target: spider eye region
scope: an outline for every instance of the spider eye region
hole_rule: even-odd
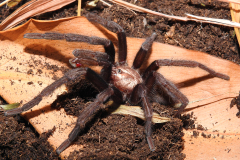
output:
[[[120,69],[118,69],[118,74],[121,74],[122,72],[122,70]]]
[[[133,69],[127,66],[115,66],[117,67],[113,67],[112,70],[111,78],[114,85],[116,87],[121,91],[129,94],[130,93],[131,93],[133,89],[137,84],[142,83],[142,79],[139,73]]]

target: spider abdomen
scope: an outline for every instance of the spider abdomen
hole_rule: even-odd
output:
[[[116,66],[112,67],[112,72],[111,76],[112,82],[114,85],[116,87],[121,91],[125,93],[130,94],[135,86],[140,83],[142,83],[142,79],[140,75],[137,71],[133,69],[128,66]]]

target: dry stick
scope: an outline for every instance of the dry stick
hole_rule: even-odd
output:
[[[113,6],[112,5],[108,3],[103,0],[100,0],[103,4],[109,7]]]
[[[0,2],[0,7],[6,4],[10,1],[12,0],[6,0],[4,1],[1,3]]]
[[[221,25],[225,26],[232,27],[240,28],[240,23],[234,22],[229,20],[223,19],[210,18],[206,17],[197,16],[189,14],[186,13],[187,17],[191,20],[198,21],[205,23],[208,23]]]
[[[81,16],[81,0],[78,0],[78,11],[77,16]]]
[[[186,17],[174,16],[169,15],[161,13],[154,11],[141,7],[137,6],[127,2],[120,0],[108,0],[112,2],[136,11],[140,12],[147,13],[164,17],[171,19],[174,19],[182,21],[194,21],[198,22],[207,23],[216,24],[225,26],[234,27],[240,28],[240,24],[239,23],[233,22],[229,20],[222,19],[210,18],[198,16],[193,15],[189,14],[185,14],[187,15]]]

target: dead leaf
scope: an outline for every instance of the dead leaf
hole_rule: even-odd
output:
[[[6,6],[10,7],[10,8],[15,6],[19,4],[22,0],[12,0],[6,4],[8,5]]]
[[[197,123],[208,128],[207,132],[215,134],[214,130],[218,130],[220,136],[224,135],[225,139],[223,140],[218,137],[214,139],[205,139],[203,138],[191,139],[192,130],[187,130],[184,137],[186,141],[184,152],[187,156],[187,159],[199,159],[203,158],[229,159],[229,157],[240,157],[239,149],[240,145],[238,140],[240,128],[240,120],[235,116],[238,111],[234,106],[231,110],[229,106],[232,98],[238,95],[239,89],[240,67],[232,62],[214,57],[201,52],[188,50],[178,47],[160,43],[154,43],[149,60],[142,66],[144,68],[156,59],[176,59],[193,60],[202,63],[219,72],[226,74],[230,76],[230,81],[226,81],[218,78],[212,78],[204,71],[198,68],[174,67],[161,67],[160,72],[168,79],[169,79],[179,86],[180,90],[192,101],[202,99],[206,99],[186,106],[189,113],[193,111],[197,119]],[[24,104],[38,94],[44,87],[53,82],[53,77],[60,77],[62,74],[61,69],[56,71],[48,67],[56,65],[65,69],[69,68],[68,59],[73,57],[71,53],[75,48],[89,49],[100,51],[104,51],[103,46],[94,46],[83,43],[60,41],[24,39],[23,36],[25,33],[36,32],[41,33],[51,31],[66,33],[76,33],[91,36],[95,36],[104,37],[112,40],[115,45],[117,44],[117,39],[115,34],[98,25],[90,23],[83,17],[74,17],[56,21],[40,21],[32,20],[23,25],[13,29],[0,32],[1,45],[0,43],[0,95],[10,103],[23,101]],[[55,126],[56,130],[48,140],[56,148],[66,139],[71,130],[74,126],[76,118],[71,116],[67,116],[63,110],[58,111],[51,109],[50,105],[57,95],[65,91],[64,85],[38,105],[34,107],[32,112],[26,112],[23,115],[36,129],[40,134],[45,131],[51,129]],[[144,39],[127,38],[128,48],[128,63],[132,64],[134,58]],[[59,155],[65,157],[72,151],[83,146],[72,145]],[[231,145],[231,152],[226,152],[227,145]],[[99,71],[99,68],[93,68],[94,70]],[[215,148],[210,150],[208,147]]]
[[[2,22],[0,25],[0,31],[8,29],[13,27],[20,23],[24,20],[33,16],[39,15],[44,13],[56,10],[71,3],[75,1],[76,0],[33,0],[29,2],[20,7],[3,21]]]
[[[137,117],[143,120],[145,120],[144,113],[140,106],[131,106],[121,105],[113,112],[111,113],[114,114],[118,114],[129,115]],[[155,123],[164,123],[170,121],[171,119],[166,117],[162,117],[158,114],[154,112],[153,113],[152,122]]]

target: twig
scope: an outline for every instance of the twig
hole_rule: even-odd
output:
[[[198,21],[205,23],[208,23],[221,25],[225,26],[234,27],[240,28],[240,23],[234,22],[229,20],[223,19],[210,18],[206,17],[197,16],[189,14],[186,13],[188,19],[189,17],[189,20]]]
[[[155,15],[162,16],[167,18],[180,20],[183,21],[187,21],[188,19],[186,17],[174,16],[169,15],[158,12],[152,11],[152,10],[137,6],[133,4],[120,0],[108,0],[112,2],[120,5],[131,9],[139,12],[148,13]]]
[[[81,2],[83,1],[79,0],[78,1],[78,9],[77,16],[81,16]]]
[[[112,5],[108,3],[103,0],[100,0],[103,4],[109,7],[113,6]]]
[[[0,7],[6,4],[10,1],[12,0],[6,0],[4,1],[1,3],[0,2]]]

